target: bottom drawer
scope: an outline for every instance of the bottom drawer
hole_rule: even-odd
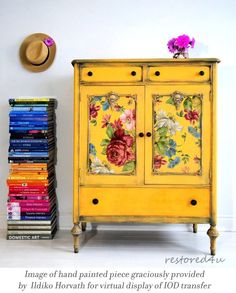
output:
[[[210,193],[209,189],[197,188],[188,189],[184,188],[175,188],[170,189],[164,188],[159,189],[155,188],[94,188],[80,187],[79,206],[79,215],[82,216],[167,216],[190,217],[210,217]]]

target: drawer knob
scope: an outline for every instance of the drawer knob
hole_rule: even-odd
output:
[[[90,71],[86,74],[89,76],[92,76],[93,74],[94,73]]]
[[[144,133],[140,132],[139,135],[139,137],[144,137]]]
[[[200,71],[199,74],[202,76],[204,76],[205,72],[204,71]]]
[[[155,71],[155,75],[158,76],[160,76],[160,71]]]
[[[96,205],[100,202],[99,201],[97,198],[94,198],[92,201],[93,204]]]
[[[151,137],[152,133],[151,135],[151,132],[147,132],[146,135],[147,137]]]
[[[136,71],[132,71],[131,74],[132,76],[136,76]]]
[[[196,206],[197,204],[197,200],[193,199],[192,201],[191,199],[191,204],[192,206]]]

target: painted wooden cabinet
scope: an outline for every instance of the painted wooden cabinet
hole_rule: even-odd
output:
[[[218,235],[216,228],[216,144],[216,67],[219,59],[144,59],[142,60],[74,60],[72,63],[74,67],[74,194],[73,217],[74,225],[72,232],[74,239],[74,251],[79,252],[79,235],[86,230],[86,222],[125,222],[158,223],[193,223],[193,231],[197,233],[197,224],[210,223],[208,233],[211,243],[211,254],[215,255],[215,241]]]

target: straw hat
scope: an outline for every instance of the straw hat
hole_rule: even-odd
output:
[[[20,55],[20,59],[23,66],[30,71],[34,72],[38,72],[45,71],[53,62],[55,56],[56,50],[56,46],[54,40],[49,36],[45,34],[41,33],[37,33],[30,35],[25,39],[21,45],[19,53]]]

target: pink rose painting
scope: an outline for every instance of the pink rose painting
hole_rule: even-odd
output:
[[[108,161],[113,164],[117,166],[122,166],[128,161],[134,160],[136,158],[135,157],[132,151],[131,147],[133,143],[133,138],[129,135],[125,135],[123,129],[118,129],[120,130],[115,131],[114,136],[107,147],[106,153]]]

